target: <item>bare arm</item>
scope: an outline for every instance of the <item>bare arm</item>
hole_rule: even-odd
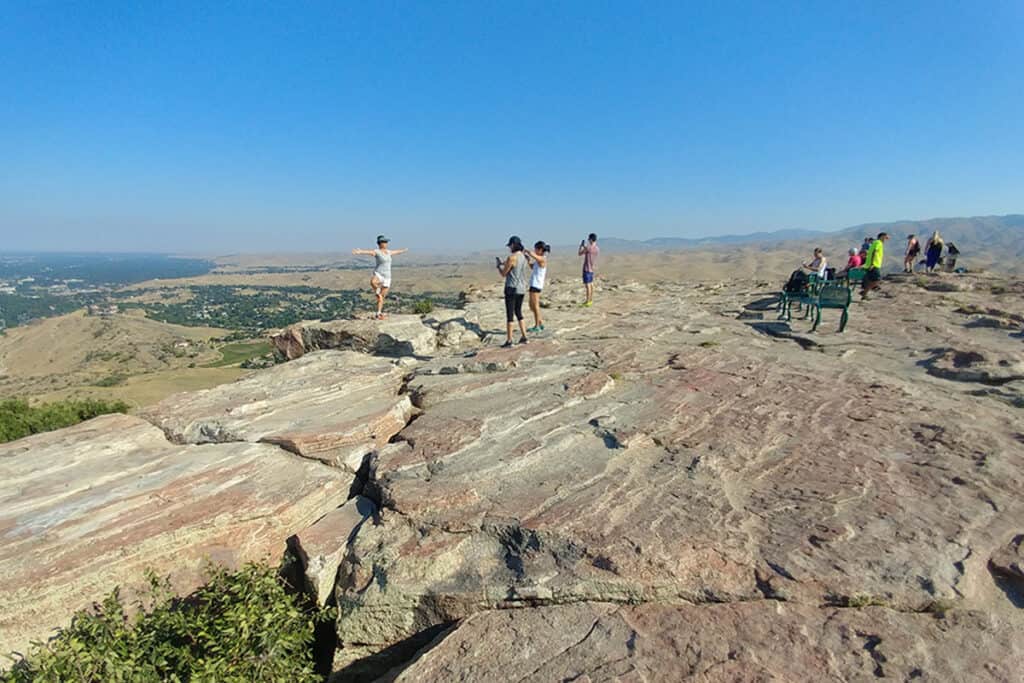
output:
[[[583,256],[586,252],[586,246],[581,244],[578,250],[578,254],[579,256]]]
[[[351,253],[354,255],[365,255],[370,256],[374,255],[374,250],[357,249],[353,249]]]
[[[514,265],[515,261],[515,255],[510,255],[503,264],[498,266],[498,270],[501,276],[502,277],[506,277],[512,269]]]
[[[397,255],[405,253],[409,251],[409,249],[400,249],[396,250],[390,250],[391,255]]]

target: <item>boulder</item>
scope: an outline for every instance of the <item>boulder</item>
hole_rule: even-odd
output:
[[[1019,606],[1024,607],[1024,534],[1017,534],[1012,540],[993,554],[989,562],[990,569],[1010,584],[1020,597],[1022,602]]]
[[[469,346],[478,344],[485,335],[479,325],[479,318],[471,312],[454,309],[439,309],[424,317],[423,322],[436,330],[438,346],[444,348],[455,348]]]
[[[362,526],[376,514],[376,505],[368,499],[361,496],[355,496],[340,507],[331,511],[312,525],[289,539],[289,548],[296,556],[301,566],[308,591],[315,596],[319,605],[328,605],[335,589],[338,568],[349,543]]]
[[[177,443],[212,443],[238,441],[263,442],[276,444],[298,455],[357,471],[367,453],[382,446],[408,422],[416,411],[408,395],[402,393],[405,370],[390,360],[351,351],[319,351],[249,376],[233,383],[198,392],[174,395],[139,414],[163,429],[169,439]]]
[[[231,568],[247,561],[278,561],[286,539],[332,510],[345,499],[351,479],[339,471],[293,455],[267,444],[235,443],[198,446],[171,444],[160,430],[138,417],[110,414],[73,427],[0,445],[0,575],[4,576],[0,617],[0,652],[24,651],[30,640],[47,638],[55,628],[66,624],[73,612],[90,605],[118,586],[129,599],[133,590],[144,586],[146,568],[170,575],[174,588],[184,595],[205,581],[204,566],[208,560]]]
[[[349,349],[362,352],[388,356],[424,356],[432,354],[437,348],[436,332],[428,326],[417,315],[394,315],[382,321],[363,319],[337,320],[324,322],[308,321],[297,324],[273,336],[271,340],[277,350],[291,361],[311,351],[323,349]]]

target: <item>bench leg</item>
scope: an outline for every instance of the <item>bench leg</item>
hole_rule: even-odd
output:
[[[839,331],[841,334],[844,330],[848,320],[848,308],[844,307],[842,313],[840,323]]]
[[[815,317],[814,322],[810,331],[815,332],[819,325],[821,320],[821,307],[816,307],[816,313]]]

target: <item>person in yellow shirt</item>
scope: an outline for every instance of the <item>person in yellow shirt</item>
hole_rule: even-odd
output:
[[[877,288],[881,279],[881,270],[884,258],[884,243],[889,239],[889,235],[885,232],[881,232],[871,244],[867,252],[864,265],[867,270],[862,284],[861,299],[865,300],[869,291]]]

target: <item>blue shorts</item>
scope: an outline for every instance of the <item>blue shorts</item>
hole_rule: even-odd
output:
[[[594,272],[583,271],[582,275],[584,284],[591,284],[594,280]]]

